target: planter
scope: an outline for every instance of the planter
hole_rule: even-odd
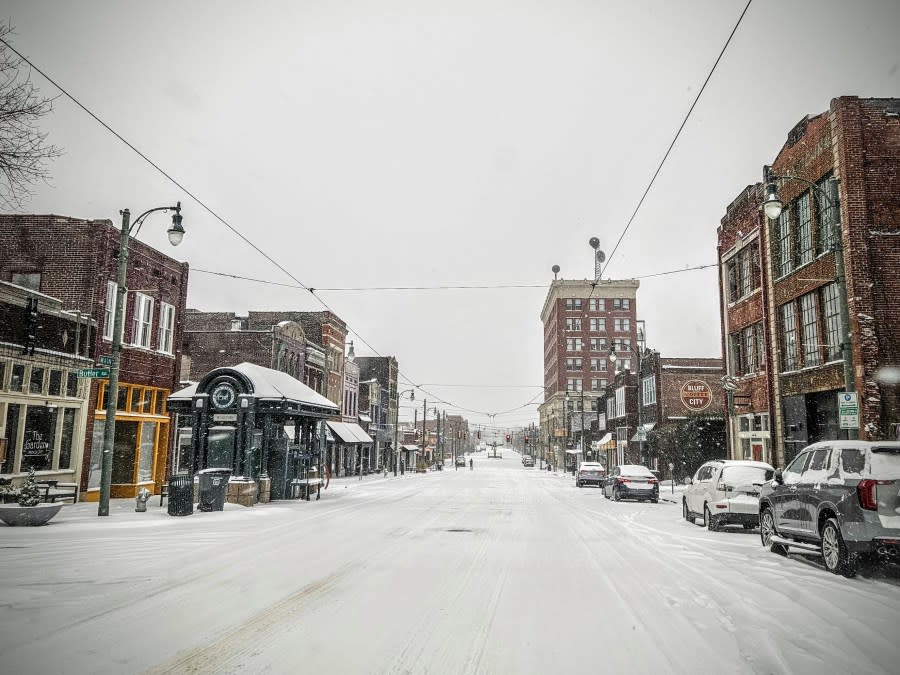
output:
[[[6,504],[0,505],[0,520],[9,526],[39,526],[47,524],[59,511],[63,505],[62,503],[42,503],[35,506],[21,506],[17,504]]]

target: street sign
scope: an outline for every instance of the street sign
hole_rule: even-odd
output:
[[[840,425],[840,429],[859,429],[859,415],[858,396],[856,392],[839,392],[838,398]]]
[[[85,369],[79,369],[77,372],[77,378],[109,378],[109,368],[87,368]]]
[[[102,355],[98,357],[99,365],[104,366],[112,366],[112,357],[110,356]]]

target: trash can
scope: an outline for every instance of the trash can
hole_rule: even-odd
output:
[[[199,501],[198,508],[200,512],[223,511],[229,479],[231,475],[231,470],[210,468],[199,472]]]
[[[170,476],[168,479],[168,515],[173,516],[184,516],[193,514],[193,479],[191,475],[185,474]]]

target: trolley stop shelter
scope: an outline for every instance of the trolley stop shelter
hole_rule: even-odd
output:
[[[271,479],[271,499],[282,499],[298,495],[290,488],[300,481],[308,482],[311,476],[321,477],[326,434],[324,419],[340,412],[335,404],[288,374],[246,362],[235,366],[213,369],[197,383],[168,396],[168,411],[177,414],[179,435],[174,466],[176,472],[193,474],[207,468],[230,468],[233,475],[253,480]]]

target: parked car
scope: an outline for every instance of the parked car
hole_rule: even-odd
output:
[[[618,501],[625,499],[647,500],[657,503],[659,498],[659,481],[647,467],[640,465],[619,465],[612,470],[603,487],[605,497]]]
[[[683,496],[683,513],[685,520],[694,523],[697,517],[703,516],[703,523],[709,530],[714,531],[725,525],[739,524],[748,530],[759,525],[759,497],[761,485],[773,478],[775,468],[764,462],[741,460],[714,460],[705,463],[698,469]]]
[[[465,468],[466,464],[466,458],[463,456],[457,456],[455,462],[456,467],[461,467]]]
[[[523,466],[528,467],[534,467],[535,465],[534,458],[530,456],[525,456],[523,459]]]
[[[815,443],[802,450],[785,469],[776,471],[772,481],[763,486],[760,497],[760,529],[762,545],[783,556],[789,547],[821,553],[828,571],[850,577],[855,575],[860,555],[872,555],[899,560],[900,552],[900,442],[877,442],[835,440]]]
[[[605,476],[605,468],[598,462],[592,462],[588,461],[581,464],[576,473],[576,486],[580,488],[585,485],[595,484],[602,489]]]

